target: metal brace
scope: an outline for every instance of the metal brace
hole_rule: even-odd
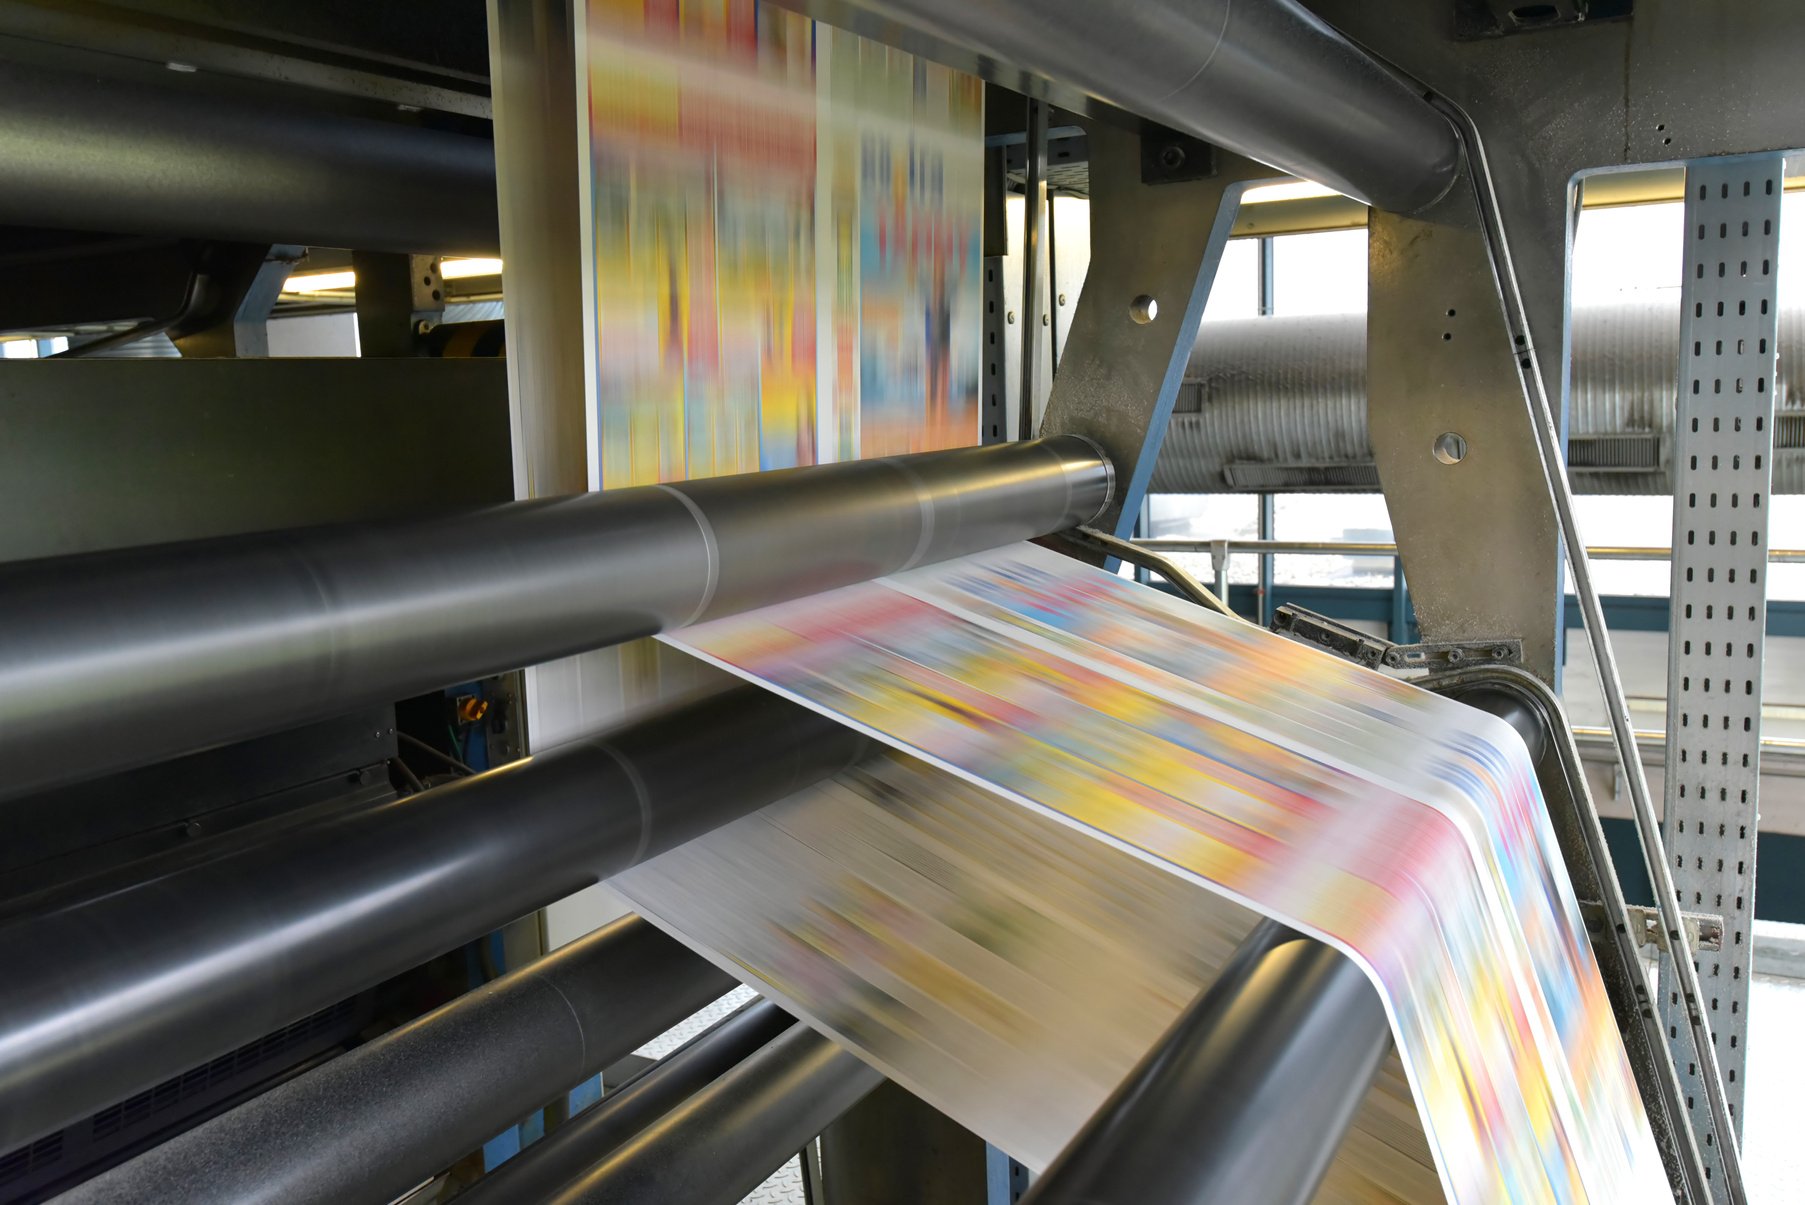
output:
[[[1515,665],[1523,662],[1522,641],[1517,638],[1497,638],[1482,641],[1438,642],[1394,645],[1386,652],[1384,664],[1388,667],[1414,669],[1446,669],[1475,664]]]
[[[1669,952],[1669,943],[1657,910],[1649,906],[1629,905],[1624,909],[1631,936],[1638,946]],[[1691,950],[1717,951],[1722,948],[1724,921],[1721,915],[1687,912],[1681,912]],[[1578,902],[1582,918],[1595,940],[1600,936],[1607,921],[1604,906],[1600,901],[1582,900]]]
[[[1523,658],[1522,641],[1514,636],[1475,641],[1396,644],[1293,604],[1280,605],[1271,624],[1273,631],[1375,669],[1432,670],[1484,665],[1521,665]]]

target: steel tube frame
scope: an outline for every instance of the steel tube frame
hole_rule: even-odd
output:
[[[22,794],[469,680],[1087,523],[1110,499],[1113,471],[1090,441],[1064,435],[1052,439],[711,479],[511,504],[453,517],[256,535],[0,565],[0,606],[8,634],[0,650],[0,762],[10,770],[0,796]]]
[[[800,1022],[550,1199],[556,1205],[627,1201],[640,1205],[729,1205],[740,1200],[844,1112],[884,1081],[881,1073]]]
[[[1258,1205],[1304,1205],[1312,1198],[1391,1043],[1383,1004],[1362,970],[1336,950],[1265,920],[1253,930],[1210,989],[1195,1001],[1040,1179],[1023,1205],[1175,1205],[1218,1200]]]
[[[494,150],[489,140],[434,129],[218,96],[188,73],[154,84],[8,61],[0,72],[0,155],[8,186],[0,196],[0,223],[123,233],[425,253],[494,252],[499,248]]]
[[[864,750],[864,737],[761,690],[742,687],[619,730],[406,799],[288,829],[261,844],[144,867],[141,880],[44,911],[20,900],[0,928],[0,957],[12,970],[9,990],[0,994],[0,1150],[12,1149],[223,1053],[846,767]]]
[[[782,0],[786,5],[1040,96],[1048,93],[1037,78],[1072,90],[1386,209],[1413,212],[1447,192],[1455,180],[1461,154],[1453,127],[1411,87],[1294,0],[1149,0],[1135,4],[1072,0],[1020,0],[1010,3],[971,3],[967,0]],[[1050,98],[1063,105],[1077,101],[1056,90]]]
[[[733,980],[636,916],[629,916],[176,1137],[59,1197],[64,1204],[179,1201],[195,1205],[238,1205],[260,1201],[336,1205],[351,1201],[390,1202],[549,1100],[576,1085],[732,988]]]
[[[754,1002],[618,1088],[609,1088],[600,1102],[491,1172],[459,1198],[467,1205],[504,1205],[514,1202],[543,1200],[582,1175],[590,1168],[786,1031],[795,1022],[774,1004],[763,1000]]]

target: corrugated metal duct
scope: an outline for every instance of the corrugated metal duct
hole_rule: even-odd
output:
[[[1206,323],[1200,331],[1152,485],[1154,492],[1375,491],[1380,488],[1368,436],[1365,367],[1366,316],[1359,313],[1249,319]],[[1584,493],[1667,493],[1679,351],[1678,292],[1573,310],[1574,369],[1571,395],[1569,469],[1574,490]],[[1805,305],[1781,308],[1773,491],[1805,494]]]

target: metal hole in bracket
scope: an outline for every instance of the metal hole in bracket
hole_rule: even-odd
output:
[[[1455,465],[1464,460],[1468,451],[1467,442],[1463,436],[1455,432],[1449,431],[1437,436],[1432,446],[1432,453],[1438,461],[1446,465]]]
[[[1135,323],[1144,325],[1154,322],[1158,315],[1158,304],[1156,299],[1149,295],[1143,294],[1136,297],[1131,301],[1129,309],[1130,316]]]

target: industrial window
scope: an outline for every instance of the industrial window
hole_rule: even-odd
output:
[[[1279,494],[1274,499],[1274,540],[1320,543],[1369,543],[1388,544],[1393,542],[1393,528],[1382,494]],[[1392,556],[1276,555],[1274,562],[1274,583],[1375,588],[1390,588],[1394,579]]]
[[[1260,263],[1258,239],[1231,239],[1225,248],[1203,315],[1203,321],[1252,318],[1259,316],[1260,282]]]
[[[1363,312],[1367,307],[1368,266],[1366,229],[1342,230],[1278,236],[1272,239],[1272,267],[1271,314],[1278,316]]]
[[[1148,506],[1148,536],[1159,537],[1214,540],[1253,540],[1259,535],[1259,497],[1248,494],[1167,494],[1150,496]],[[1256,584],[1259,579],[1259,560],[1256,555],[1230,555],[1229,562],[1229,580],[1231,584]],[[1173,554],[1176,561],[1207,584],[1213,579],[1214,567],[1209,553]]]

